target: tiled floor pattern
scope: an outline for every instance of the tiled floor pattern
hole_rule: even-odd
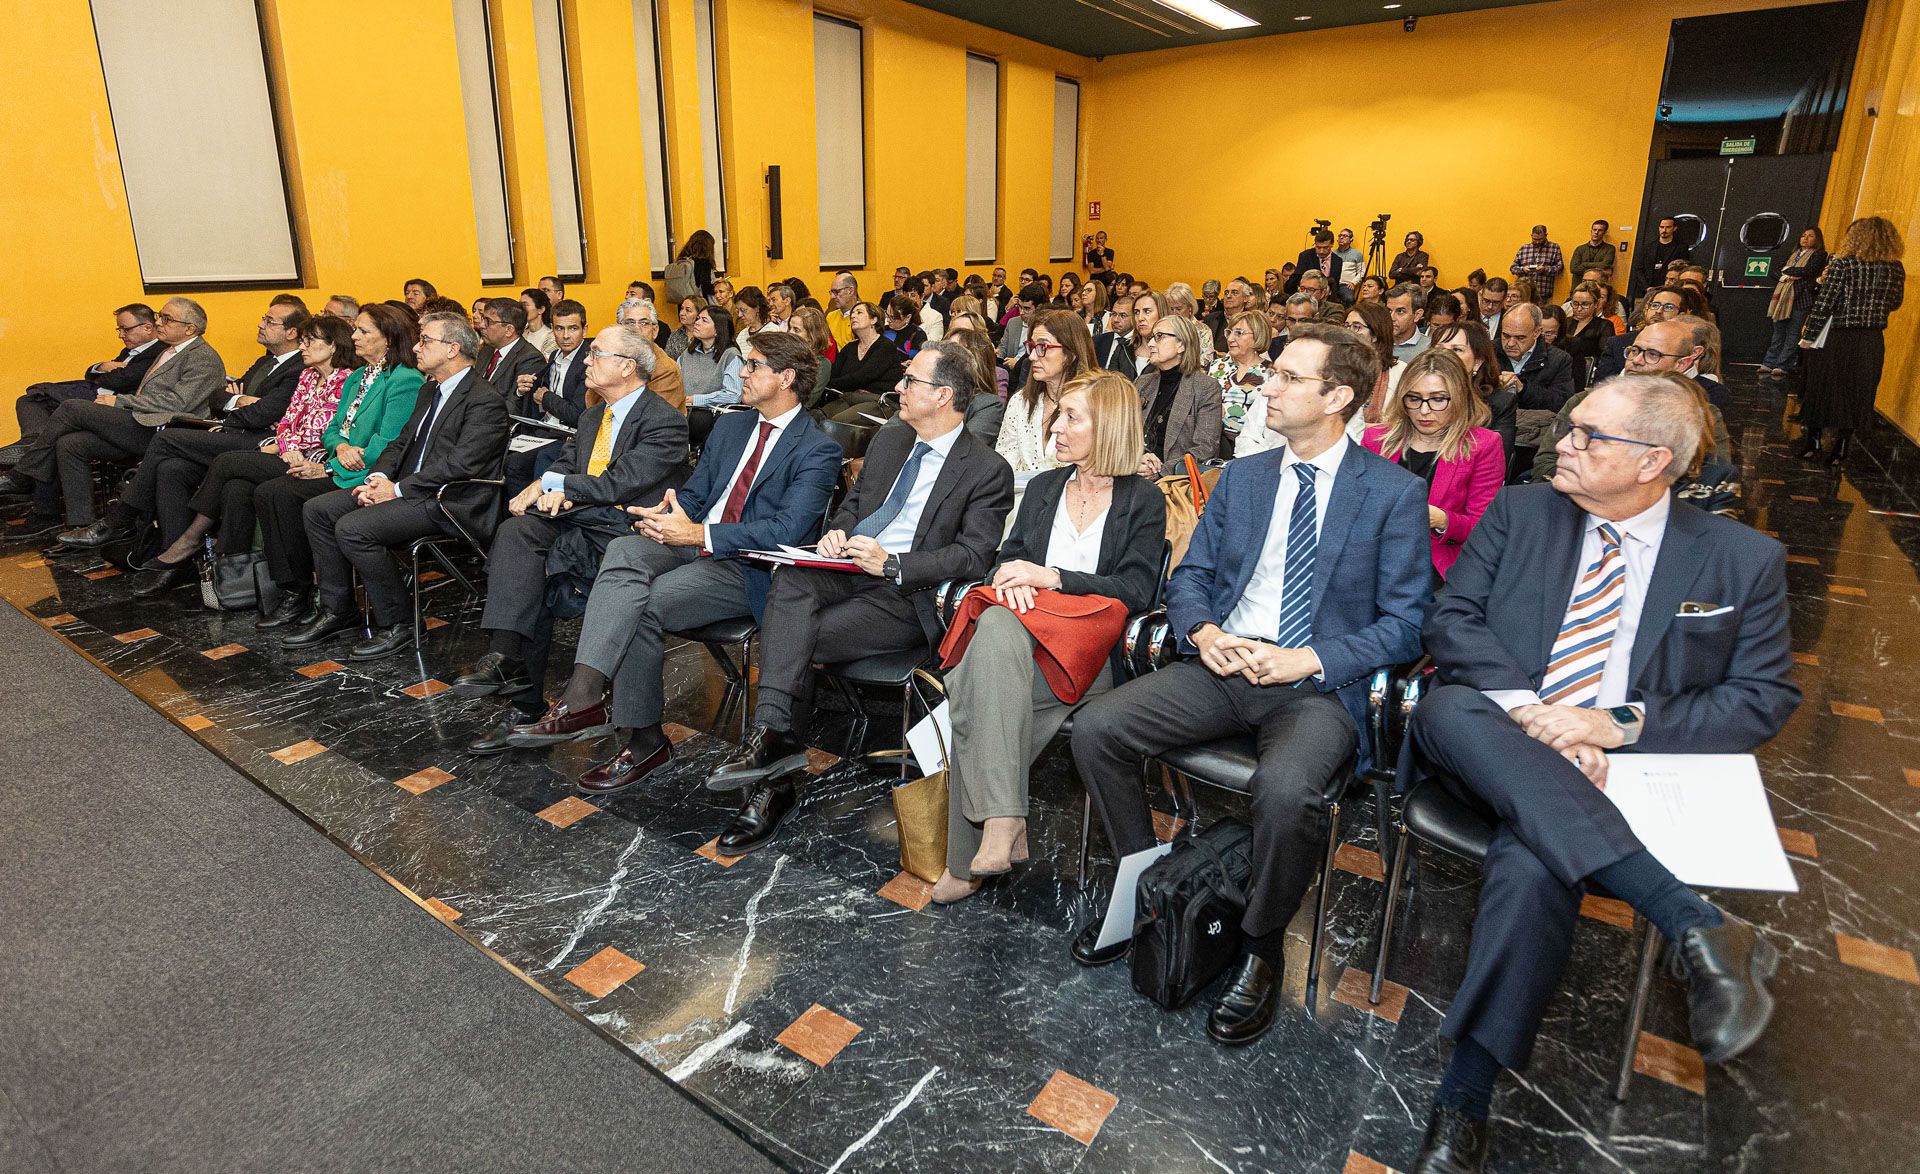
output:
[[[474,607],[448,582],[431,594],[432,630],[422,653],[364,665],[297,655],[242,616],[183,610],[188,594],[142,602],[98,560],[6,540],[0,530],[0,592],[414,894],[431,915],[520,971],[796,1169],[1385,1170],[1407,1168],[1448,1051],[1436,1031],[1462,970],[1477,878],[1453,860],[1418,851],[1382,1002],[1368,1002],[1382,868],[1366,809],[1345,817],[1320,991],[1305,1007],[1305,919],[1288,958],[1288,1003],[1270,1036],[1242,1052],[1214,1047],[1200,1030],[1210,999],[1166,1014],[1131,993],[1124,967],[1085,971],[1066,959],[1066,942],[1100,897],[1074,885],[1081,803],[1057,752],[1042,758],[1034,780],[1033,864],[955,908],[930,905],[926,882],[899,870],[886,773],[842,757],[844,719],[823,711],[806,799],[772,846],[744,859],[714,853],[731,800],[700,785],[725,743],[707,734],[720,676],[697,646],[676,645],[667,672],[676,761],[655,786],[593,803],[571,794],[570,780],[606,752],[593,745],[475,759],[461,749],[492,720],[491,705],[444,696],[445,681],[483,648]],[[1633,967],[1633,917],[1616,902],[1588,899],[1571,969],[1527,1074],[1504,1082],[1495,1105],[1499,1170],[1912,1169],[1920,1144],[1915,1098],[1920,932],[1920,705],[1910,700],[1920,575],[1920,508],[1920,451],[1877,435],[1840,474],[1789,460],[1782,394],[1747,385],[1734,414],[1751,522],[1789,544],[1797,675],[1808,701],[1762,757],[1798,894],[1716,894],[1782,948],[1778,1018],[1762,1043],[1734,1066],[1708,1070],[1689,1046],[1679,989],[1662,977],[1634,1052],[1631,1099],[1611,1099]],[[1203,792],[1203,822],[1234,808]],[[1095,873],[1110,864],[1095,831]]]

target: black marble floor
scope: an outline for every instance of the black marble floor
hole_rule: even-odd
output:
[[[242,615],[182,609],[187,595],[143,602],[87,555],[45,553],[0,531],[0,591],[338,842],[416,896],[423,911],[537,984],[783,1161],[799,1169],[1376,1170],[1410,1165],[1446,1053],[1435,1032],[1462,971],[1477,878],[1469,867],[1419,852],[1384,1003],[1370,1010],[1357,977],[1372,961],[1380,869],[1365,805],[1348,817],[1319,1000],[1304,1008],[1305,919],[1289,959],[1289,1003],[1273,1033],[1248,1050],[1219,1049],[1201,1031],[1210,998],[1168,1014],[1132,994],[1124,967],[1084,971],[1065,952],[1087,904],[1074,880],[1081,806],[1063,758],[1051,751],[1036,771],[1031,866],[957,908],[925,905],[925,885],[900,875],[886,773],[840,758],[845,721],[822,716],[816,778],[774,845],[734,863],[700,854],[732,812],[700,782],[726,743],[707,732],[722,678],[699,646],[676,646],[667,672],[678,759],[659,784],[597,804],[574,799],[570,779],[600,754],[589,745],[479,759],[461,752],[494,710],[436,692],[483,647],[474,606],[449,585],[428,595],[437,625],[419,654],[345,668],[285,650]],[[1767,1038],[1733,1066],[1704,1072],[1688,1046],[1678,987],[1658,979],[1629,1100],[1610,1097],[1631,981],[1631,934],[1599,904],[1581,926],[1574,963],[1525,1079],[1504,1081],[1496,1102],[1496,1170],[1914,1169],[1920,1162],[1920,1117],[1915,1105],[1920,934],[1920,709],[1905,678],[1920,661],[1920,452],[1887,429],[1837,473],[1786,458],[1788,397],[1742,373],[1731,425],[1741,451],[1749,521],[1788,543],[1802,709],[1761,758],[1801,892],[1717,895],[1782,947],[1778,1013]],[[1202,791],[1204,816],[1231,813],[1234,804]]]

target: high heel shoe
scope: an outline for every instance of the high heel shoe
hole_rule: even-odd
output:
[[[1029,859],[1026,820],[1018,817],[996,817],[986,821],[983,830],[983,844],[969,865],[970,871],[976,878],[1001,875],[1010,871],[1013,864],[1024,863]],[[1017,824],[1017,828],[1007,842],[1003,853],[987,842],[995,838],[993,833],[1009,824]]]
[[[1800,443],[1791,451],[1790,455],[1799,459],[1811,459],[1821,454],[1823,430],[1808,427],[1804,433]]]
[[[936,904],[947,905],[958,903],[976,894],[983,883],[981,879],[977,877],[970,880],[963,880],[954,876],[944,868],[940,878],[934,885],[931,892],[931,898]]]
[[[1841,431],[1825,458],[1823,463],[1829,466],[1837,465],[1844,461],[1850,452],[1852,433],[1847,431]]]

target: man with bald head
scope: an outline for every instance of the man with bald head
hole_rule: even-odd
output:
[[[1520,379],[1515,437],[1517,445],[1547,447],[1552,442],[1543,440],[1555,416],[1576,390],[1570,355],[1546,342],[1542,332],[1543,314],[1537,305],[1522,301],[1504,312],[1499,325],[1498,342],[1502,367]]]
[[[1717,379],[1699,372],[1698,365],[1705,355],[1705,345],[1713,326],[1701,319],[1684,315],[1673,319],[1656,321],[1643,328],[1625,348],[1625,373],[1639,375],[1675,374],[1693,379],[1708,391],[1713,432],[1707,447],[1724,455],[1731,450],[1718,405],[1711,403],[1714,393],[1724,389]],[[1551,480],[1557,469],[1559,456],[1555,446],[1543,445],[1534,462],[1533,479],[1537,481]],[[1558,414],[1560,430],[1570,425],[1573,412],[1591,392],[1580,392],[1568,399]]]

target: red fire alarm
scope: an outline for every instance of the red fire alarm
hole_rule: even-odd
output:
[[[1101,219],[1101,201],[1090,201],[1088,205],[1088,220],[1097,220]]]

